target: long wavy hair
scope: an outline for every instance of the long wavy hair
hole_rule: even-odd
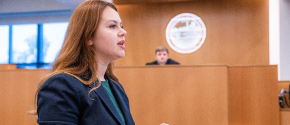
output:
[[[99,79],[99,75],[97,73],[97,59],[95,52],[92,47],[87,43],[93,38],[100,21],[103,11],[106,7],[110,7],[117,11],[117,8],[111,3],[105,1],[95,0],[87,0],[79,5],[74,11],[69,22],[64,42],[60,51],[58,55],[53,64],[52,73],[51,73],[40,81],[37,91],[35,95],[35,109],[27,113],[34,115],[37,115],[37,95],[40,89],[44,82],[55,74],[64,73],[71,75],[81,81],[83,84],[88,85],[93,83],[96,86],[90,90],[89,93],[96,89],[100,86],[100,81],[95,79]],[[118,81],[117,77],[113,73],[113,62],[108,65],[106,72],[112,79]]]

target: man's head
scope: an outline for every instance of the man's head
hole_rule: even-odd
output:
[[[157,61],[159,64],[160,65],[165,65],[169,57],[169,53],[168,49],[164,46],[158,46],[156,50],[155,51],[155,57]]]

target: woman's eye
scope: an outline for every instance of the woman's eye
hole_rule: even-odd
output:
[[[115,28],[117,26],[115,25],[110,25],[110,28]]]

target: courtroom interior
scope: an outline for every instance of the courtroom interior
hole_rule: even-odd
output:
[[[136,125],[159,125],[163,123],[171,125],[194,125],[285,125],[290,124],[290,102],[289,98],[290,72],[289,39],[290,27],[290,0],[278,0],[279,20],[278,30],[273,33],[279,33],[277,38],[270,42],[275,36],[272,36],[271,18],[278,19],[272,16],[271,10],[272,0],[137,0],[106,0],[116,5],[124,27],[127,32],[125,46],[126,57],[114,61],[114,73],[126,91],[130,104],[130,109]],[[37,125],[36,118],[26,113],[35,107],[35,95],[39,81],[51,72],[51,64],[62,44],[67,24],[74,9],[85,0],[48,0],[44,1],[30,0],[2,0],[0,4],[0,37],[7,37],[6,44],[4,39],[0,39],[0,124],[7,125]],[[169,29],[169,23],[173,18],[182,13],[188,13],[196,15],[203,22],[201,35],[187,38],[199,42],[192,51],[179,51],[178,47],[190,48],[186,45],[174,45],[183,40],[175,35],[169,36],[172,32],[183,29],[176,27],[185,23],[180,21],[174,29]],[[17,54],[16,40],[14,31],[19,27],[26,24],[33,25],[37,35],[30,39],[35,39],[34,49],[21,50],[27,46],[19,46],[20,50]],[[167,65],[163,66],[153,65],[144,65],[148,62],[155,60],[155,48],[161,45],[169,49],[170,58],[178,61],[181,65]],[[48,25],[60,22],[64,27],[61,31],[54,27],[52,33],[62,32],[60,43],[51,43],[45,47],[50,39],[49,35],[45,36]],[[278,45],[278,54],[272,53],[274,44]],[[45,59],[41,59],[44,55],[53,57]],[[279,60],[273,63],[272,58],[276,58]],[[193,29],[194,33],[198,32],[199,28]],[[17,56],[28,54],[33,56]],[[189,35],[185,33],[180,36]],[[173,40],[182,40],[177,42]]]

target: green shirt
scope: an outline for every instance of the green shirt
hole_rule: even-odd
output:
[[[101,83],[104,87],[111,100],[115,107],[123,122],[125,125],[125,120],[123,115],[115,98],[113,94],[109,85],[108,81],[107,80],[105,81],[101,81]]]

